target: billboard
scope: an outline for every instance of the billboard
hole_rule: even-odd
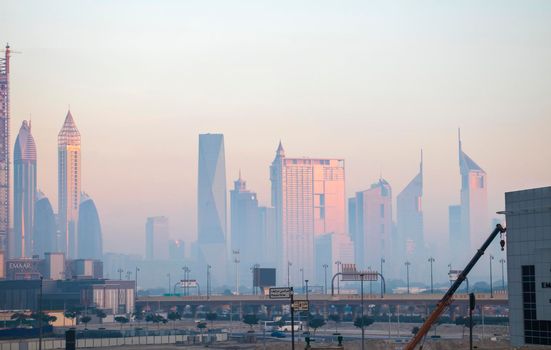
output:
[[[253,283],[254,287],[271,287],[276,285],[276,268],[253,268]]]

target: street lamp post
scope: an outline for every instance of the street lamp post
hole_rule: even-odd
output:
[[[170,294],[171,288],[171,274],[169,273],[167,273],[168,281],[168,292],[166,293]]]
[[[430,276],[431,290],[431,294],[434,294],[433,285],[433,264],[435,261],[436,260],[432,257],[429,257],[428,261],[430,264]]]
[[[239,257],[240,251],[238,250],[233,250],[235,267],[236,272],[236,290],[235,294],[238,295],[239,295],[239,264],[240,262]]]
[[[489,258],[490,266],[490,297],[493,298],[493,290],[492,267],[492,260],[494,260],[494,256],[490,254]]]
[[[122,280],[122,272],[125,271],[121,268],[120,267],[117,271],[119,274],[119,280]]]
[[[190,270],[188,266],[181,267],[184,272],[184,295],[189,295],[189,282],[188,284]]]
[[[504,269],[505,259],[502,258],[498,261],[501,263],[501,267],[502,283],[502,288],[504,292],[505,290],[505,284],[504,273]]]
[[[259,277],[256,274],[257,270],[260,266],[260,264],[256,263],[250,268],[252,275],[252,294],[255,295],[256,295],[255,284],[255,277]]]
[[[290,267],[292,266],[292,262],[290,261],[288,261],[287,264],[287,286],[290,287]]]
[[[210,291],[211,287],[210,282],[210,273],[211,265],[209,264],[207,264],[207,280],[206,287],[207,301],[210,297]]]
[[[43,327],[43,306],[42,302],[43,296],[43,277],[41,274],[40,279],[40,286],[39,307],[39,335],[39,350],[42,350]]]
[[[137,303],[138,291],[138,273],[140,270],[140,268],[136,266],[135,269],[135,294],[134,298],[135,310],[137,313],[137,309],[136,307]]]
[[[327,294],[327,272],[328,264],[323,264],[324,272],[324,294]]]
[[[450,263],[448,265],[449,271],[451,274],[452,268],[452,264]],[[453,282],[450,278],[450,286]]]
[[[340,269],[342,262],[340,261],[336,261],[335,263],[337,266],[337,273],[340,273],[341,269]],[[337,294],[340,294],[340,278],[341,277],[337,278]]]
[[[407,276],[406,275],[407,281],[407,294],[410,294],[409,279],[409,266],[412,264],[408,261],[406,261],[405,264],[406,268],[406,272]]]
[[[369,282],[370,291],[369,293],[371,298],[372,294],[372,282],[371,277]],[[368,270],[370,273],[372,269],[371,266],[368,266]]]
[[[387,262],[386,261],[384,257],[381,257],[380,262],[380,272],[381,276],[384,276],[383,271],[383,264]],[[381,278],[381,294],[382,296],[384,291],[383,288],[383,281]]]
[[[304,270],[305,269],[301,268],[299,270],[301,273],[302,287],[302,291],[304,295],[305,293],[304,278]]]
[[[360,274],[361,282],[361,329],[362,347],[361,345],[362,350],[364,350],[365,331],[364,330],[364,289],[363,291],[364,274]]]

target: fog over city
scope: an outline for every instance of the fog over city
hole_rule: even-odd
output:
[[[69,108],[81,135],[82,165],[82,189],[93,198],[101,219],[104,251],[145,255],[145,224],[148,216],[168,216],[170,237],[186,241],[186,255],[197,235],[198,134],[221,133],[224,137],[227,190],[241,175],[262,206],[271,206],[270,167],[280,140],[288,157],[332,158],[345,159],[346,199],[383,178],[391,184],[396,213],[396,197],[419,171],[420,151],[424,153],[423,204],[425,241],[437,256],[445,256],[448,246],[448,205],[459,204],[461,183],[458,156],[458,127],[461,131],[463,150],[487,173],[488,219],[501,218],[495,212],[504,209],[504,191],[549,185],[551,178],[551,33],[551,2],[479,1],[450,2],[322,1],[243,1],[239,2],[165,1],[74,2],[4,1],[0,13],[0,39],[9,42],[14,53],[11,62],[11,108],[13,141],[23,120],[31,120],[38,160],[38,186],[57,208],[57,136]],[[231,224],[228,192],[228,230]]]

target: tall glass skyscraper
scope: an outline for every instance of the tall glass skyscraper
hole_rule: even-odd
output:
[[[37,199],[34,209],[34,225],[33,229],[34,249],[34,253],[44,258],[44,254],[58,251],[60,248],[56,247],[57,242],[56,227],[56,220],[52,206],[49,200],[42,192],[38,192]]]
[[[423,191],[423,161],[421,152],[421,160],[418,174],[414,177],[402,191],[397,195],[397,224],[398,238],[395,244],[396,253],[403,257],[410,259],[420,258],[419,253],[424,252],[424,233],[422,201]],[[427,258],[423,254],[422,258]]]
[[[58,221],[60,233],[60,239],[59,246],[62,252],[66,253],[67,258],[76,258],[78,234],[77,230],[78,226],[78,214],[80,203],[81,181],[81,137],[70,111],[68,112],[63,125],[58,135]]]
[[[31,122],[23,121],[14,146],[14,221],[12,246],[9,253],[13,257],[31,257],[34,253],[33,227],[34,223],[34,207],[36,199],[37,185],[37,157],[36,146],[31,131]]]
[[[315,238],[329,233],[346,235],[345,192],[345,177],[344,160],[340,159],[320,158],[287,158],[280,142],[270,169],[270,176],[272,187],[272,204],[276,212],[276,230],[281,243],[274,248],[281,253],[282,258],[280,262],[280,278],[286,279],[287,266],[290,262],[294,272],[290,277],[292,284],[302,283],[302,274],[297,273],[301,268],[305,279],[312,280],[315,276]]]
[[[486,172],[463,151],[459,132],[458,144],[459,142],[459,160],[461,179],[461,235],[464,240],[468,242],[472,253],[477,250],[486,236],[490,225],[490,221],[488,216],[487,187]]]
[[[198,184],[198,232],[199,260],[202,265],[212,265],[212,273],[213,283],[219,284],[226,282],[227,276],[226,269],[228,261],[229,238],[227,232],[227,199],[226,180],[224,138],[223,134],[199,134]]]
[[[87,195],[84,192],[81,196],[81,201],[79,210],[78,229],[78,258],[83,259],[94,259],[101,260],[103,257],[103,249],[101,225],[97,209],[93,200]]]

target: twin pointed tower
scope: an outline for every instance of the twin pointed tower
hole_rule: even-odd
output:
[[[70,111],[68,112],[63,125],[58,135],[58,196],[59,234],[57,245],[57,250],[66,253],[67,258],[76,258],[77,254],[78,232],[77,234],[81,188],[81,137]]]

